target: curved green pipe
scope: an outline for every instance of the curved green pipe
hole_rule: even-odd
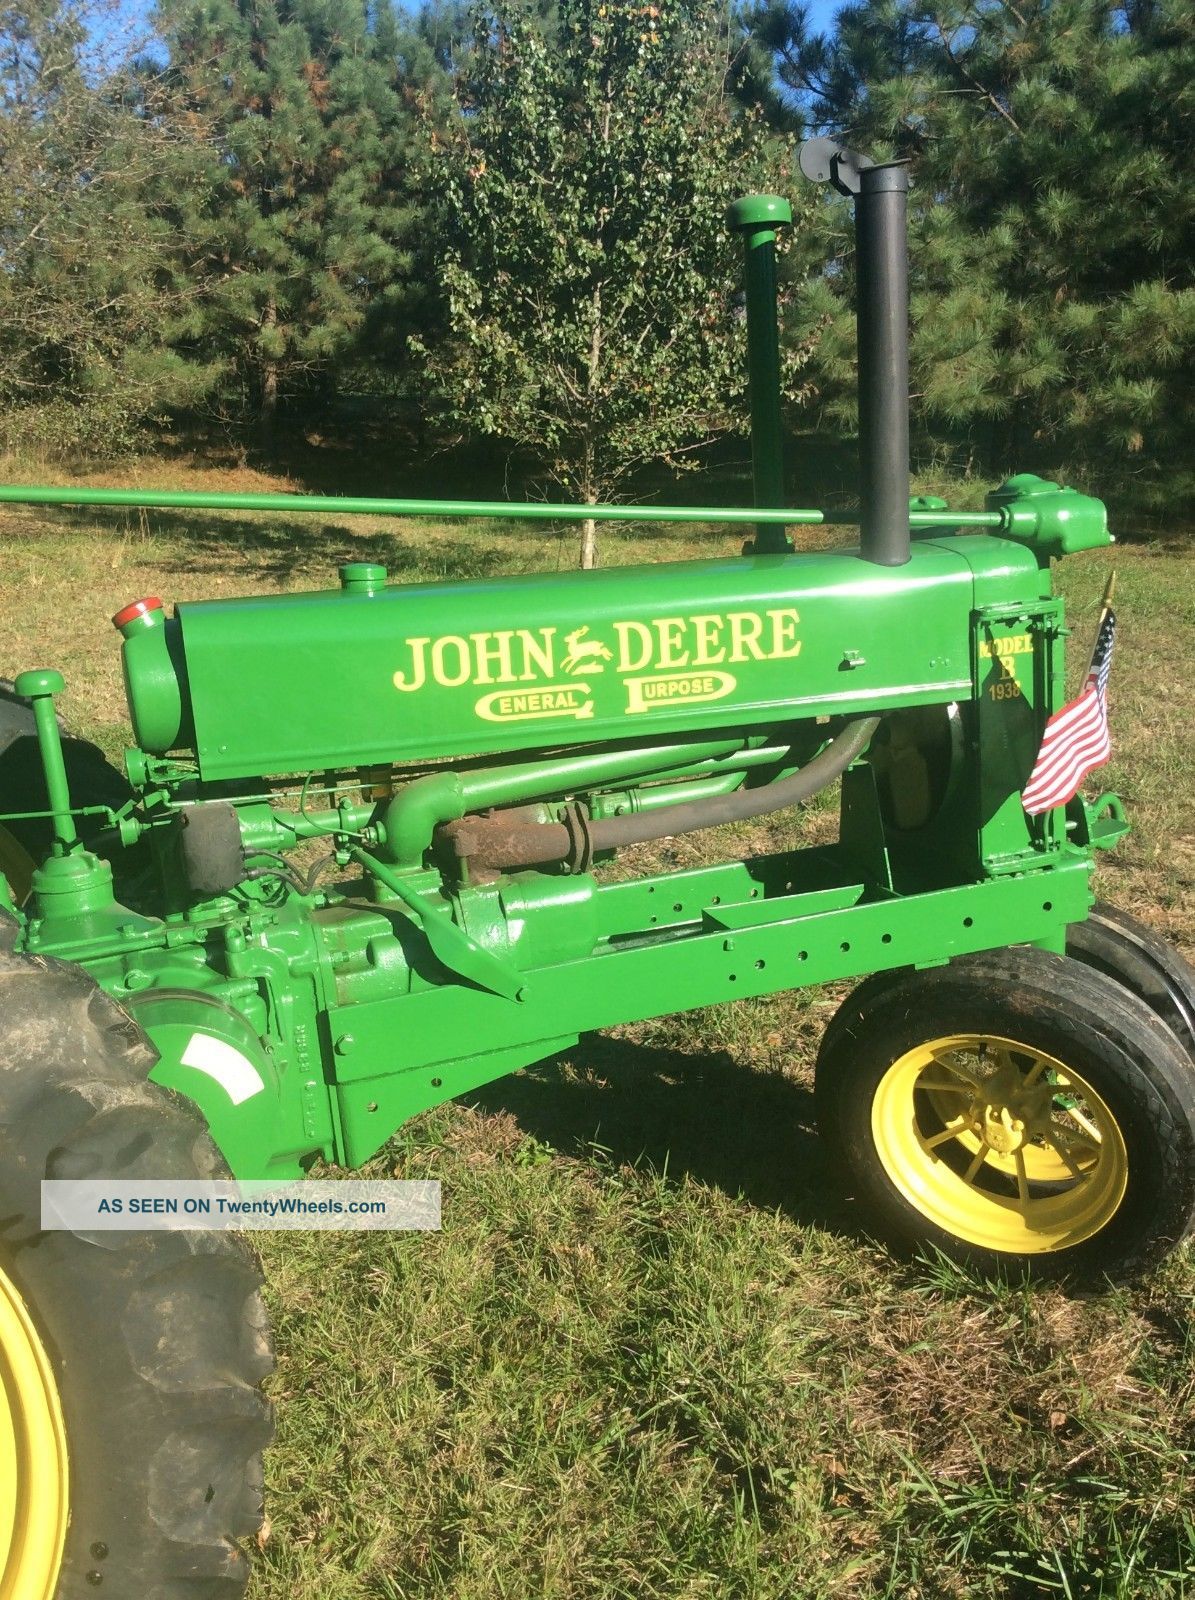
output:
[[[626,813],[656,810],[685,801],[713,798],[732,792],[742,785],[752,769],[777,767],[777,778],[798,770],[791,764],[793,752],[790,745],[764,745],[754,748],[744,748],[721,760],[708,760],[648,776],[648,784],[621,790],[607,790],[588,798],[591,819],[599,819]]]
[[[389,862],[406,867],[419,866],[438,825],[463,818],[467,812],[526,802],[621,779],[669,772],[678,767],[735,754],[748,744],[746,736],[700,744],[676,744],[582,754],[462,773],[448,770],[427,774],[406,785],[384,808],[380,822],[384,842],[378,852]]]
[[[763,735],[697,744],[686,743],[592,753],[463,772],[440,770],[411,780],[386,804],[378,834],[385,836],[378,853],[406,865],[416,865],[431,842],[431,833],[440,821],[456,820],[465,810],[520,803],[571,789],[637,777],[677,779],[723,771],[731,789],[742,780],[745,770],[777,761],[787,754],[787,746],[767,745]],[[358,833],[374,823],[378,808],[375,802],[304,812],[278,810],[261,801],[237,807],[242,839],[247,850],[289,849],[301,841],[347,831]],[[733,762],[733,771],[725,773],[726,762]]]

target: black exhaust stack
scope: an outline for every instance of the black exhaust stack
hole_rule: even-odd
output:
[[[807,141],[800,150],[801,172],[814,181],[831,181],[840,192],[854,198],[856,263],[861,555],[867,560],[886,567],[905,564],[910,558],[907,196],[909,172],[903,163],[878,164],[826,138]]]

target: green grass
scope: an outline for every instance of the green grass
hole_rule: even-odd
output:
[[[279,1349],[279,1434],[267,1463],[272,1524],[251,1587],[252,1600],[517,1600],[527,1597],[751,1597],[1155,1597],[1194,1594],[1195,1265],[1183,1255],[1135,1289],[1092,1297],[977,1280],[943,1262],[898,1263],[869,1243],[836,1190],[812,1127],[809,1063],[838,994],[815,990],[622,1028],[404,1128],[370,1172],[439,1177],[445,1188],[441,1235],[261,1235]],[[573,540],[514,525],[494,530],[206,516],[37,514],[0,509],[0,671],[54,663],[68,674],[67,716],[114,753],[126,739],[111,612],[133,595],[196,596],[327,585],[337,559],[379,557],[403,580],[570,566]],[[1137,830],[1101,867],[1101,890],[1193,951],[1190,747],[1195,725],[1195,568],[1178,542],[1126,546],[1117,554],[1121,635],[1114,678],[1115,759],[1105,778],[1126,796]],[[609,562],[733,551],[736,537],[687,529],[604,535]],[[1080,647],[1089,639],[1108,559],[1094,554],[1060,568]],[[278,488],[266,475],[150,466],[142,481]],[[699,838],[674,841],[653,859],[688,864],[712,846]]]

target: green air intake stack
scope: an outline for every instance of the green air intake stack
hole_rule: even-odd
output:
[[[757,507],[770,508],[785,505],[782,433],[780,345],[779,341],[775,247],[778,227],[792,223],[791,204],[781,196],[749,195],[730,205],[726,219],[743,240],[754,500]],[[749,552],[759,554],[783,553],[793,549],[782,526],[761,522]]]

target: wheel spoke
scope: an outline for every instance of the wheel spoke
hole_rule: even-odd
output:
[[[1056,1138],[1064,1140],[1072,1152],[1095,1159],[1099,1156],[1102,1144],[1091,1139],[1084,1133],[1075,1128],[1056,1123],[1050,1123],[1049,1130]]]
[[[1119,1058],[1109,1047],[1107,1063],[1093,1044],[1090,1067],[1051,1053],[1063,994],[1028,1005],[1021,988],[1008,988],[1007,1028],[964,1032],[958,1025],[964,998],[983,1022],[994,1021],[988,976],[972,984],[960,970],[960,990],[941,1006],[942,1032],[925,1025],[936,1015],[934,988],[927,989],[924,1008],[877,1015],[886,1028],[915,1029],[913,1042],[875,1080],[874,1057],[860,1054],[857,1082],[871,1097],[867,1126],[872,1139],[859,1158],[870,1155],[903,1205],[924,1221],[928,1233],[1016,1260],[1069,1252],[1076,1244],[1100,1237],[1125,1200],[1130,1165],[1120,1116],[1100,1087]],[[1125,1105],[1135,1106],[1130,1089],[1123,1088]],[[852,1066],[850,1052],[833,1066]]]
[[[1053,1129],[1045,1131],[1044,1136],[1050,1145],[1061,1158],[1076,1179],[1083,1180],[1088,1176],[1087,1172],[1077,1164],[1065,1143],[1057,1137]]]
[[[961,1132],[974,1131],[976,1127],[975,1121],[964,1114],[953,1123],[942,1131],[925,1139],[924,1144],[927,1149],[934,1149],[943,1144],[958,1137]]]
[[[1071,1118],[1096,1146],[1102,1145],[1102,1134],[1094,1122],[1084,1113],[1074,1106],[1065,1107],[1065,1114]]]
[[[1043,1058],[1039,1058],[1028,1074],[1024,1077],[1024,1087],[1029,1087],[1033,1085],[1041,1075],[1047,1066],[1047,1061]]]
[[[931,1055],[933,1062],[955,1078],[976,1091],[982,1092],[982,1081],[968,1069],[959,1065],[945,1054],[935,1052]]]
[[[970,1184],[974,1180],[990,1151],[990,1147],[986,1139],[983,1139],[977,1153],[964,1174],[964,1181]]]

